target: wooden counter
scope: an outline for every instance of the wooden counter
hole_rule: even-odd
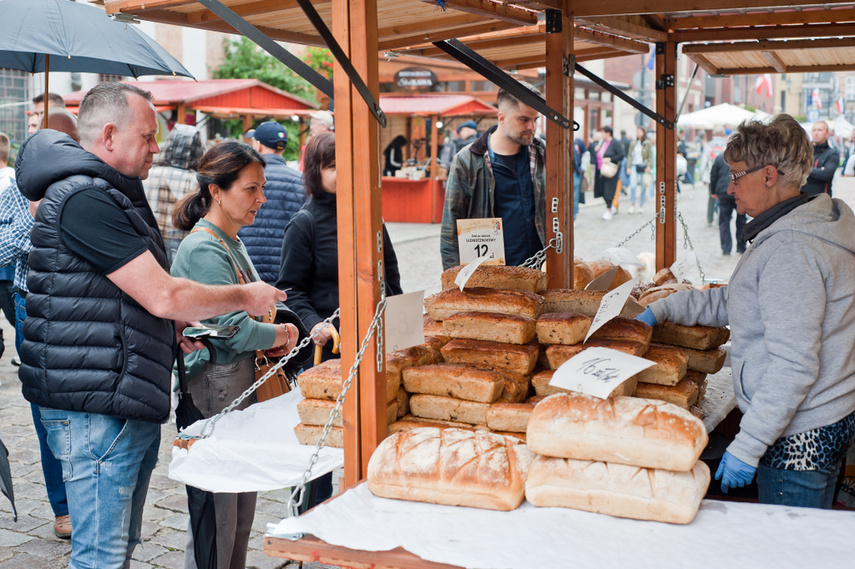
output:
[[[426,177],[420,180],[410,180],[406,178],[382,177],[381,185],[382,191],[382,212],[385,222],[436,223],[441,223],[445,193],[445,179],[432,180]]]

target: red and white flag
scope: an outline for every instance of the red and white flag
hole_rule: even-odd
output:
[[[765,89],[766,92],[766,96],[770,98],[773,96],[773,87],[771,74],[764,74],[757,77],[755,84],[755,92],[760,96]]]
[[[814,88],[811,94],[811,101],[817,110],[822,108],[821,95],[819,87]]]
[[[838,114],[842,115],[845,111],[845,102],[843,98],[839,98],[836,102],[836,109],[838,113]]]

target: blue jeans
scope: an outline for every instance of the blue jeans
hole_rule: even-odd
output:
[[[160,425],[152,422],[120,419],[104,415],[52,409],[41,406],[41,417],[48,434],[48,442],[53,453],[61,461],[63,478],[67,491],[73,530],[70,569],[129,568],[133,549],[140,541],[143,508],[151,474],[156,464],[160,440]]]
[[[630,201],[633,206],[638,203],[639,207],[643,207],[645,203],[647,195],[647,188],[644,187],[644,172],[640,173],[636,171],[635,166],[631,166],[630,175]],[[637,193],[638,191],[638,202],[636,199]]]
[[[760,463],[758,467],[757,474],[758,496],[760,503],[769,504],[830,509],[833,503],[834,491],[840,466],[839,462],[830,468],[807,471],[796,471],[773,468]]]
[[[62,468],[60,463],[52,454],[47,442],[47,433],[41,421],[41,414],[38,406],[31,403],[31,411],[39,444],[42,468],[48,498],[55,516],[64,516],[69,514],[66,492],[62,477]],[[19,358],[21,345],[23,341],[23,324],[26,317],[25,298],[16,292],[14,296],[15,312],[15,345]]]
[[[573,217],[574,222],[578,214],[580,197],[581,181],[581,174],[574,171],[574,212]]]

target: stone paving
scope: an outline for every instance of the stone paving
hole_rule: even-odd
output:
[[[0,569],[56,569],[68,566],[70,542],[53,537],[53,516],[46,498],[40,465],[38,448],[29,408],[22,396],[16,368],[9,363],[13,353],[13,330],[1,317],[7,350],[0,362],[0,435],[9,449],[19,518],[17,523],[13,523],[8,502],[0,496]],[[174,423],[163,426],[160,461],[154,472],[146,504],[143,529],[143,545],[136,549],[131,567],[135,569],[163,568],[176,569],[183,567],[183,561],[187,515],[184,487],[168,478],[167,472],[175,430]],[[440,289],[439,225],[391,223],[389,228],[399,261],[403,287],[408,292],[423,289],[429,294]],[[597,258],[603,249],[615,246],[653,217],[651,209],[645,214],[629,214],[625,197],[619,214],[610,221],[602,221],[603,201],[593,199],[589,191],[588,203],[581,208],[575,229],[576,255],[588,259]],[[698,182],[695,188],[685,187],[678,201],[678,208],[686,222],[690,236],[708,278],[726,279],[739,259],[739,255],[723,256],[720,249],[717,224],[708,227],[706,220],[707,188]],[[248,567],[271,569],[289,566],[288,560],[267,557],[261,550],[262,537],[268,523],[274,523],[284,516],[289,493],[286,489],[260,493],[250,544]],[[645,230],[626,245],[636,253],[655,250],[649,230]],[[851,205],[855,204],[855,178],[836,181],[835,194],[841,196]],[[326,566],[307,563],[306,568],[318,569]],[[681,230],[677,239],[683,239]]]

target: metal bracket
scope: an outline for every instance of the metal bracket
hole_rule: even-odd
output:
[[[387,119],[379,104],[364,82],[335,38],[315,9],[311,0],[296,0],[337,61],[346,73],[351,82],[377,120],[381,127],[385,128],[387,124]]]
[[[547,9],[545,12],[545,27],[546,33],[562,33],[562,14],[561,10],[555,9]]]
[[[573,72],[576,65],[576,58],[575,54],[569,54],[563,58],[562,63],[562,72],[565,77],[572,77]],[[574,131],[579,129],[574,127]]]
[[[598,85],[629,104],[658,123],[669,129],[674,129],[674,124],[657,113],[648,108],[617,88],[578,64],[576,64],[574,69]]]
[[[666,88],[674,87],[675,83],[675,76],[672,74],[663,74],[660,79],[656,80],[656,90],[662,90]]]
[[[456,39],[434,42],[432,44],[501,88],[507,91],[520,102],[536,110],[563,128],[569,129],[574,122],[547,106],[544,99],[521,84],[512,77],[465,45]]]
[[[558,213],[559,198],[557,197],[553,197],[551,201],[551,213]]]

